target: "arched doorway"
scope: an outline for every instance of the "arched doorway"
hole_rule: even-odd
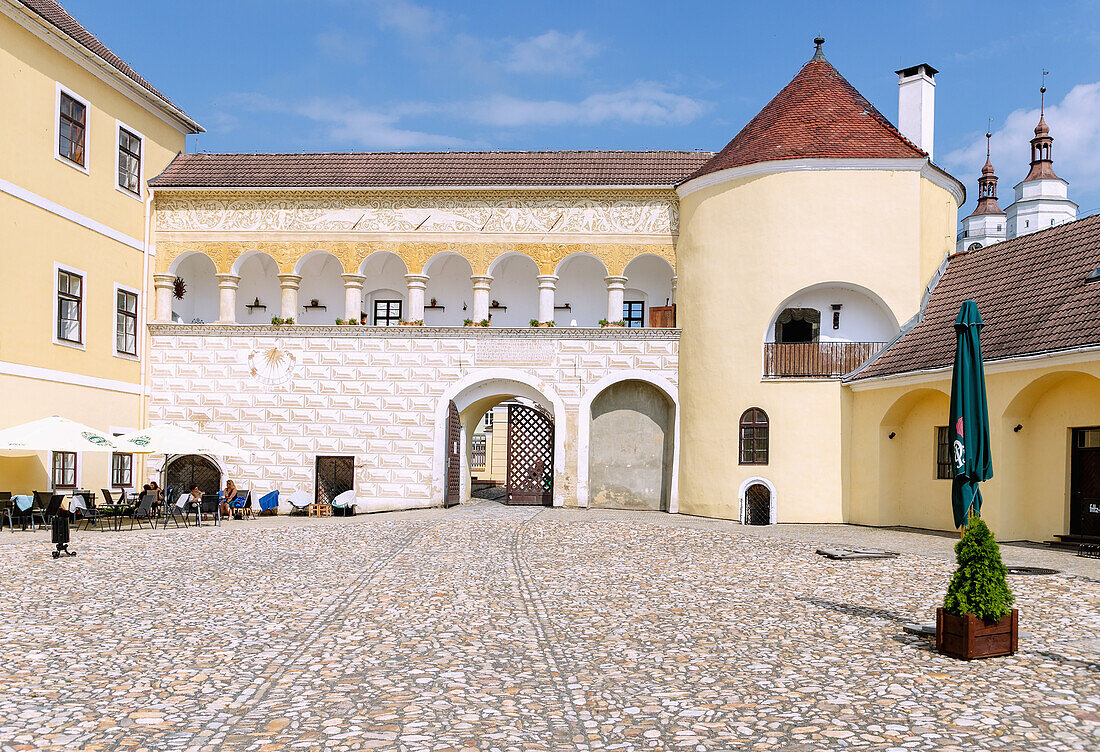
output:
[[[172,498],[179,498],[181,494],[187,494],[194,483],[204,494],[211,493],[217,493],[221,488],[221,471],[213,461],[200,455],[182,455],[173,458],[168,462],[165,471],[165,488],[172,492]]]
[[[745,490],[745,502],[744,523],[750,525],[768,525],[770,521],[771,494],[769,489],[761,483],[754,483]]]
[[[448,481],[454,479],[447,470],[453,470],[454,462],[452,451],[453,421],[452,405],[459,415],[461,451],[459,455],[461,490],[459,497],[464,500],[471,498],[475,435],[487,412],[505,416],[503,424],[494,427],[494,440],[504,441],[507,469],[501,480],[512,498],[502,497],[502,502],[520,504],[542,504],[560,506],[563,502],[558,482],[563,470],[563,436],[555,428],[565,422],[564,402],[544,384],[524,372],[501,368],[471,374],[449,388],[441,397],[436,414],[435,492],[438,504],[448,504]]]
[[[674,440],[675,405],[668,395],[649,382],[638,380],[624,380],[610,385],[598,394],[591,402],[591,428],[589,436],[589,507],[659,511],[668,511],[671,493]]]

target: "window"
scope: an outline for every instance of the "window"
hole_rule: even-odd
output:
[[[948,426],[938,426],[936,430],[936,479],[953,479],[953,468],[951,446],[950,431]]]
[[[401,300],[376,300],[374,303],[374,319],[373,324],[376,326],[395,326],[401,321]]]
[[[138,296],[134,293],[126,290],[118,289],[116,293],[116,349],[118,353],[137,356],[137,306]]]
[[[739,441],[739,465],[768,465],[769,437],[769,426],[767,414],[761,408],[750,408],[743,413],[740,420]]]
[[[113,453],[111,463],[111,482],[113,487],[132,487],[133,454],[125,453]]]
[[[65,159],[81,167],[85,167],[85,147],[87,107],[70,95],[62,91],[60,95],[59,126],[59,155]]]
[[[52,457],[52,484],[54,488],[75,488],[76,482],[76,452],[53,452]]]
[[[627,327],[632,328],[640,328],[644,327],[644,301],[624,301],[623,306],[623,318]]]
[[[806,343],[818,341],[820,322],[820,311],[810,308],[787,308],[782,311],[775,323],[775,343]]]
[[[57,317],[57,338],[62,341],[71,343],[82,344],[82,301],[83,279],[80,275],[64,270],[58,269]]]
[[[118,183],[119,187],[140,197],[141,157],[142,141],[140,137],[123,127],[119,126],[118,131]]]

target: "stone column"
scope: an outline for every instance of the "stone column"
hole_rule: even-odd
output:
[[[538,322],[545,323],[554,320],[555,314],[555,299],[556,283],[559,278],[555,275],[540,275],[537,277],[538,287]]]
[[[303,277],[295,274],[277,274],[281,289],[281,310],[280,317],[284,319],[294,318],[297,322],[298,310],[298,290]]]
[[[676,302],[677,288],[678,277],[674,275],[671,278],[671,297],[670,304],[675,306]]]
[[[405,321],[424,321],[425,290],[430,277],[423,274],[406,274],[405,278],[407,283],[408,309],[405,317]]]
[[[174,281],[177,275],[156,272],[153,276],[155,291],[155,322],[172,322],[172,300],[174,293]]]
[[[623,307],[625,288],[627,281],[626,276],[616,276],[612,275],[604,278],[607,286],[608,301],[607,314],[607,322],[622,321],[624,317]]]
[[[489,318],[490,293],[491,283],[493,278],[489,275],[473,275],[471,279],[473,283],[473,302],[471,319],[476,323],[485,320]]]
[[[231,273],[219,273],[215,275],[218,281],[219,293],[219,316],[218,323],[236,323],[236,295],[241,277]]]
[[[362,314],[362,294],[363,286],[366,280],[365,275],[346,273],[341,275],[345,286],[345,319],[359,322]]]

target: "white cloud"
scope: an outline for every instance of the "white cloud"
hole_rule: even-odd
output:
[[[1086,192],[1100,189],[1100,82],[1076,85],[1059,103],[1046,106],[1045,118],[1054,139],[1053,155],[1057,174],[1070,182],[1070,198],[1074,197],[1075,191]],[[1005,118],[1003,124],[993,131],[991,158],[1002,181],[1000,193],[1002,207],[1011,201],[1011,188],[1026,175],[1030,158],[1030,141],[1039,118],[1039,109],[1015,110]],[[977,134],[969,144],[948,154],[944,163],[970,188],[985,161],[985,134]]]
[[[599,52],[599,46],[588,39],[583,30],[570,35],[564,34],[555,30],[551,30],[514,44],[507,63],[508,68],[515,72],[545,74],[578,74],[583,68],[585,63]]]
[[[366,49],[370,46],[371,42],[365,38],[351,35],[339,30],[318,33],[314,41],[321,53],[334,59],[354,64],[362,64],[366,59]]]
[[[540,100],[522,99],[505,95],[498,95],[479,101],[450,105],[445,108],[453,115],[476,122],[501,127],[512,127],[542,125],[589,125],[613,122],[658,126],[686,124],[698,118],[711,107],[707,102],[671,92],[659,83],[642,81],[616,92],[589,95],[580,101]]]
[[[392,29],[409,36],[428,36],[442,31],[445,23],[443,14],[433,9],[403,0],[376,0],[373,4],[377,12],[379,26],[384,29]]]

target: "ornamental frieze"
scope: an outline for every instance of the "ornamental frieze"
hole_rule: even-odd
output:
[[[348,191],[317,194],[312,192],[171,192],[158,195],[156,203],[157,229],[164,231],[255,231],[259,232],[302,231],[384,233],[423,233],[474,232],[519,234],[526,233],[675,235],[678,231],[678,203],[672,191],[648,190],[644,191],[606,191],[514,192],[488,191],[456,193],[418,192],[365,193]]]
[[[318,251],[329,252],[339,261],[344,272],[354,273],[372,253],[387,252],[397,255],[412,274],[424,271],[430,259],[440,253],[455,253],[468,260],[475,274],[486,274],[494,261],[507,253],[522,253],[533,259],[542,274],[553,274],[561,261],[571,254],[584,253],[598,258],[610,274],[622,275],[630,261],[642,255],[652,255],[665,259],[674,270],[676,265],[675,248],[670,244],[582,243],[532,243],[510,242],[469,243],[434,241],[403,242],[395,241],[212,241],[208,240],[186,241],[161,241],[157,247],[157,270],[163,272],[174,271],[173,261],[184,254],[200,253],[210,258],[219,273],[233,272],[236,260],[249,253],[263,253],[275,261],[281,273],[294,273],[298,262],[308,254]]]

